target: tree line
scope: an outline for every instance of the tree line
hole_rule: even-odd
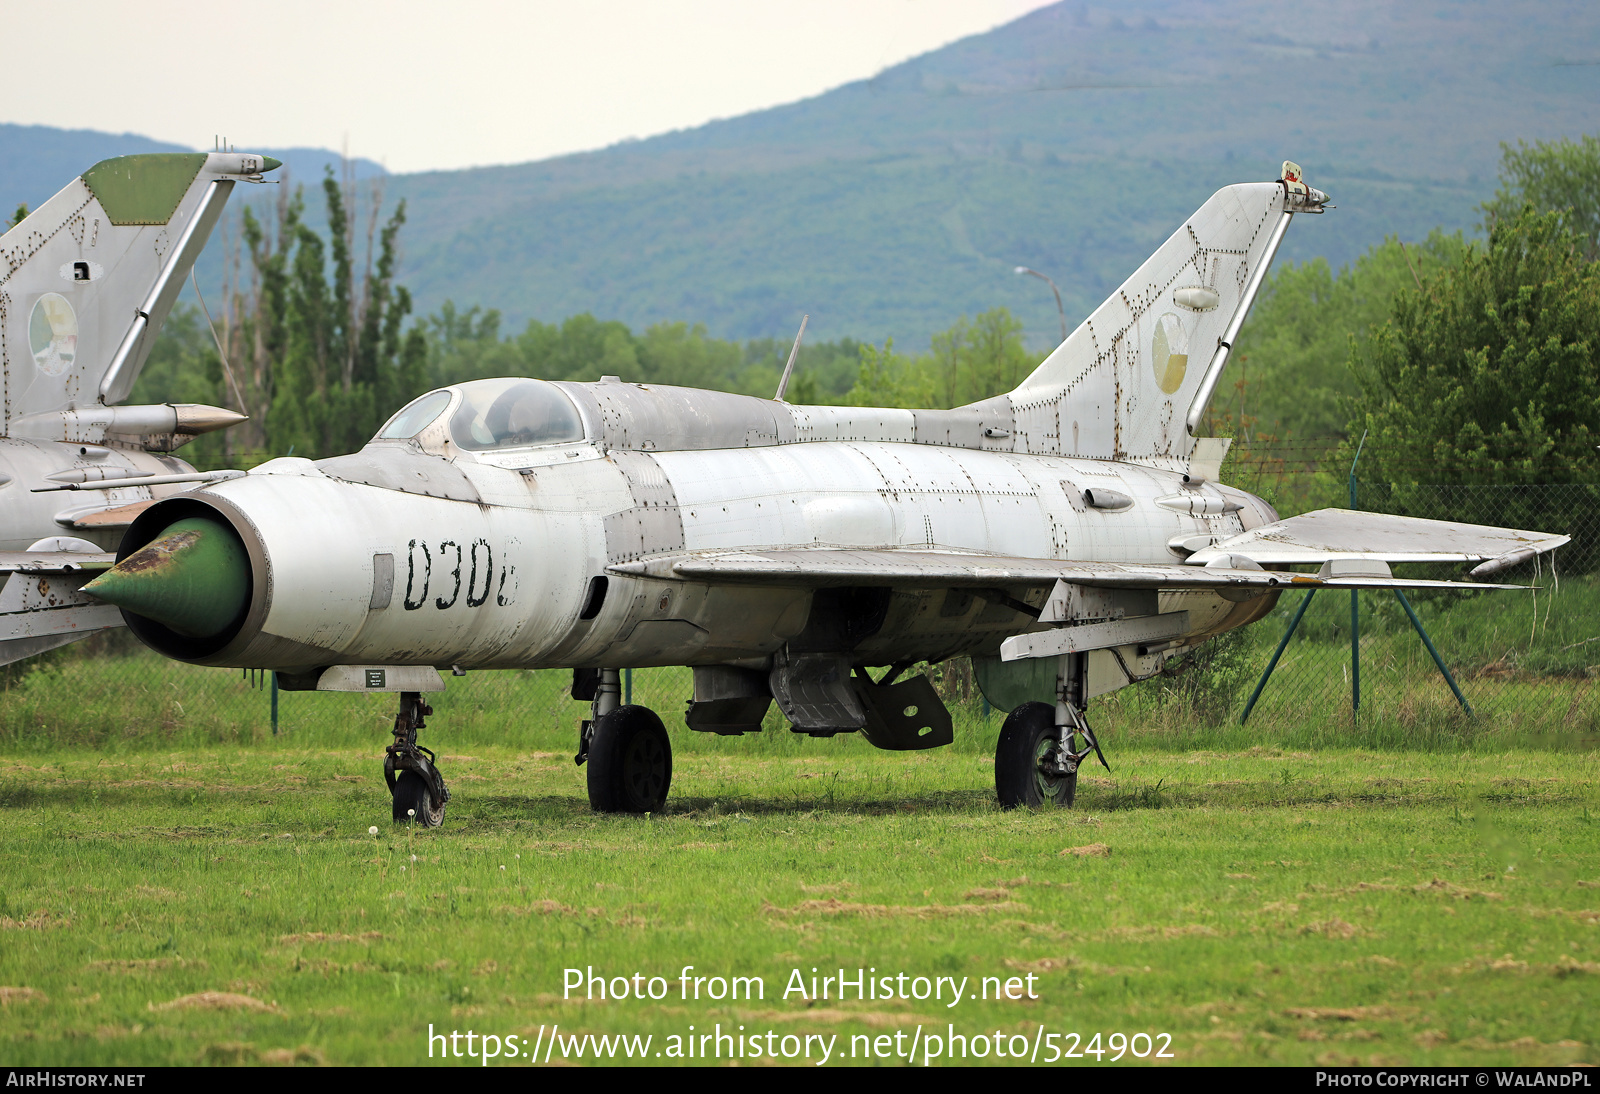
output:
[[[218,315],[189,306],[174,309],[131,397],[133,401],[193,401],[226,406],[249,415],[249,422],[194,443],[195,457],[208,465],[243,451],[326,455],[358,448],[389,413],[427,387],[427,344],[418,325],[405,326],[413,308],[409,292],[394,281],[400,231],[406,221],[403,201],[383,220],[381,186],[367,191],[364,214],[353,178],[337,179],[330,170],[320,186],[326,207],[327,237],[306,224],[306,189],[283,187],[271,215],[263,218],[248,206],[223,226],[224,288]]]

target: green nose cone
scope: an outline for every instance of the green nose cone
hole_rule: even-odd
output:
[[[209,638],[227,629],[244,610],[250,595],[250,566],[243,547],[234,533],[216,521],[195,516],[172,523],[156,539],[83,587],[84,592],[192,638]]]

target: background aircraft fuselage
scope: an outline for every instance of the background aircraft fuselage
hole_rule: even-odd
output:
[[[33,491],[37,488],[59,486],[68,478],[51,478],[66,472],[72,480],[97,482],[141,475],[183,474],[194,471],[190,464],[168,454],[91,444],[0,436],[0,497],[3,501],[5,518],[0,524],[0,551],[24,551],[41,539],[54,536],[70,536],[93,543],[105,550],[115,550],[128,522],[96,522],[93,516],[105,509],[178,492],[183,486],[152,487],[133,485],[114,489]]]

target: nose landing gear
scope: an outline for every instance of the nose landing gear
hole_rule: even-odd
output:
[[[419,692],[403,692],[393,732],[395,741],[385,749],[384,775],[392,797],[392,816],[397,823],[411,820],[423,827],[437,827],[442,825],[445,806],[451,796],[438,769],[435,754],[417,744],[417,732],[425,727],[424,717],[432,714],[432,708],[423,702]]]

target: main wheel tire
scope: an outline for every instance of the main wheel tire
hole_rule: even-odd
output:
[[[598,812],[639,814],[660,811],[665,803],[671,782],[672,762],[670,741],[659,717],[646,707],[629,705],[616,708],[599,719],[593,727],[587,762],[587,784],[591,808]]]
[[[413,822],[423,828],[434,828],[442,825],[445,807],[442,802],[435,808],[425,779],[413,771],[403,770],[397,774],[392,793],[393,819],[398,822]]]
[[[1002,808],[1011,809],[1020,806],[1036,808],[1048,803],[1069,807],[1074,802],[1077,776],[1048,776],[1038,768],[1041,758],[1060,742],[1060,730],[1055,724],[1054,705],[1041,702],[1030,702],[1016,708],[1005,720],[997,745],[994,768],[997,797]]]

